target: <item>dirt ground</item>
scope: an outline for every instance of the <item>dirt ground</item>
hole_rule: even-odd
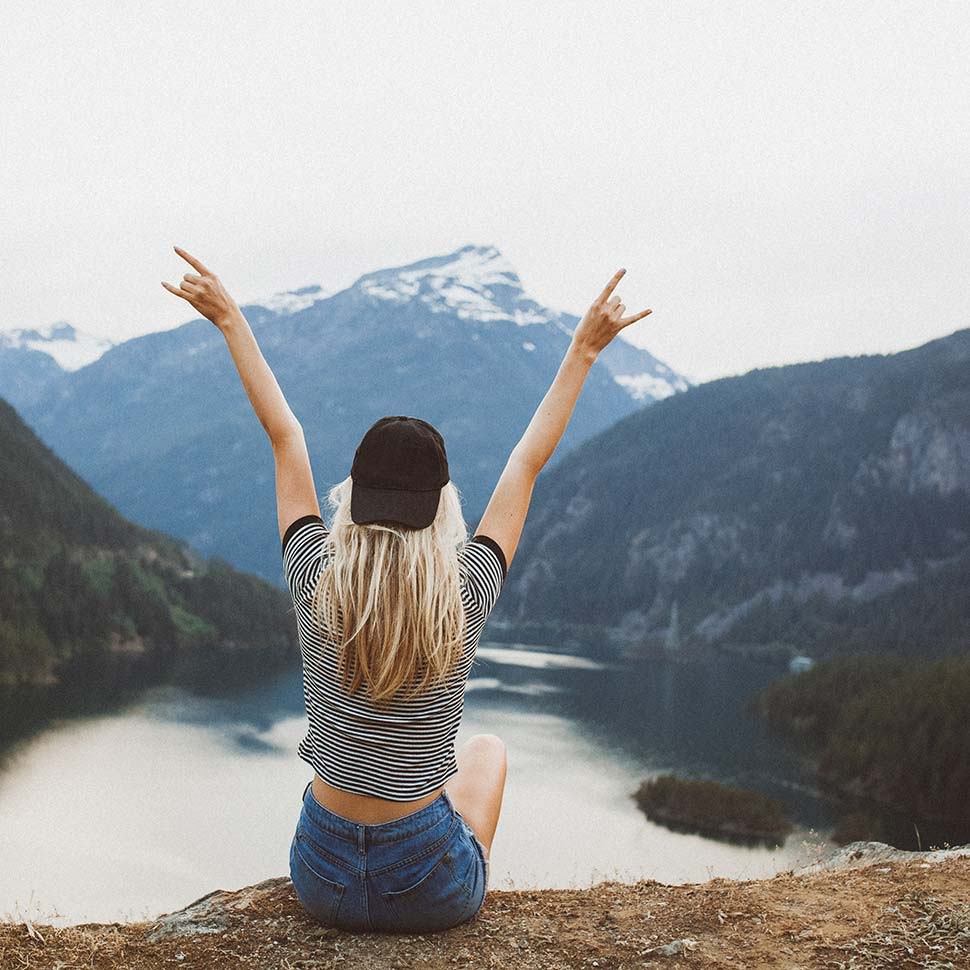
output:
[[[586,890],[491,891],[479,915],[468,924],[434,936],[354,934],[323,928],[306,916],[285,876],[234,892],[215,891],[188,907],[153,922],[80,925],[61,929],[24,923],[0,923],[0,968],[204,968],[210,970],[325,968],[509,968],[693,968],[858,968],[970,970],[970,856],[929,863],[913,859],[807,874],[786,872],[765,880],[738,881],[721,878],[676,886],[647,880],[632,885],[607,882]]]

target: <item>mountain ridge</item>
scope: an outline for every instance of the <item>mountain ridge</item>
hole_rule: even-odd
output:
[[[306,434],[319,490],[347,476],[353,452],[367,428],[384,413],[411,413],[432,421],[445,438],[450,464],[469,519],[481,513],[507,459],[560,365],[577,319],[550,310],[540,315],[494,247],[474,247],[361,276],[354,284],[319,300],[309,291],[304,306],[282,312],[254,304],[242,308]],[[130,518],[181,537],[203,553],[219,555],[270,580],[280,582],[271,449],[242,388],[220,332],[206,320],[196,319],[173,329],[147,334],[116,345],[87,367],[59,377],[22,411],[40,437]],[[613,344],[592,369],[560,451],[661,395],[677,393],[678,377],[644,350]],[[385,298],[392,280],[408,291]]]
[[[765,368],[695,386],[687,392],[621,418],[608,429],[580,444],[538,483],[511,578],[495,613],[510,622],[559,619],[620,627],[634,643],[663,637],[675,602],[684,634],[710,642],[741,638],[742,642],[781,640],[823,648],[827,635],[843,637],[856,621],[877,622],[867,603],[919,581],[933,597],[929,572],[937,566],[955,583],[954,568],[966,572],[970,491],[970,397],[963,371],[970,356],[970,330],[961,330],[899,354],[865,355]],[[966,620],[952,609],[947,619],[952,641]]]
[[[453,309],[459,317],[482,321],[503,319],[514,320],[518,325],[553,324],[569,335],[573,331],[567,321],[579,321],[576,316],[541,305],[528,296],[516,270],[493,244],[466,244],[453,252],[364,273],[345,288],[334,290],[316,282],[246,302],[240,309],[252,312],[267,310],[280,315],[292,315],[345,291],[358,290],[379,300],[402,303],[416,296],[435,313]],[[13,383],[4,366],[3,353],[13,351],[28,351],[49,357],[61,370],[74,371],[95,362],[113,347],[141,337],[180,329],[185,323],[120,340],[96,336],[62,320],[39,328],[16,328],[0,331],[0,390]],[[636,400],[657,399],[687,388],[692,382],[660,362],[656,374],[627,373],[621,362],[635,371],[635,361],[642,363],[642,349],[621,337],[604,354],[611,371]],[[500,299],[496,302],[488,284],[499,287]],[[426,285],[437,278],[449,285]],[[434,272],[451,268],[449,273]],[[521,304],[511,311],[510,304]]]

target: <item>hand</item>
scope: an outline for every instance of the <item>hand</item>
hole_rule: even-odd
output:
[[[163,287],[186,300],[201,314],[221,329],[234,311],[239,312],[236,303],[226,290],[220,279],[198,260],[176,245],[174,250],[200,274],[186,273],[178,288],[162,280]]]
[[[620,296],[611,296],[612,292],[627,270],[620,268],[590,307],[573,334],[572,341],[583,351],[594,356],[598,355],[622,329],[652,313],[652,309],[647,309],[629,317],[622,317],[625,306],[620,300]]]

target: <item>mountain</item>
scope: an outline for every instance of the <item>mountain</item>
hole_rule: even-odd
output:
[[[923,650],[965,649],[970,642],[970,606],[964,593],[970,573],[970,330],[963,330],[916,349],[893,355],[844,358],[761,370],[700,385],[630,415],[573,450],[538,480],[511,574],[494,615],[516,623],[607,624],[635,643],[655,642],[666,634],[676,613],[682,640],[695,642],[783,643],[820,653],[853,647]]]
[[[430,420],[444,435],[453,479],[461,489],[470,526],[474,527],[506,461],[554,377],[578,319],[542,306],[527,296],[514,270],[495,247],[466,246],[454,253],[364,275],[351,286],[331,295],[310,288],[282,297],[272,305],[252,305],[242,308],[306,433],[319,492],[348,475],[355,448],[369,425],[385,414],[407,413]],[[280,581],[272,455],[263,430],[252,412],[220,332],[204,319],[123,342],[86,367],[58,378],[23,413],[43,440],[130,518],[181,537],[205,554],[218,554],[273,581]],[[592,369],[562,446],[562,452],[646,404],[687,387],[687,382],[645,351],[616,340]]]
[[[298,648],[285,616],[291,605],[284,592],[217,559],[206,561],[182,542],[128,522],[42,444],[7,402],[0,399],[0,632],[0,739],[47,712],[61,712],[72,704],[85,704],[92,694],[109,696],[122,687],[172,679],[215,677],[217,683],[246,670],[263,671],[298,656]]]
[[[405,266],[379,271],[362,277],[354,286],[362,292],[392,306],[421,305],[433,314],[446,314],[477,323],[512,323],[521,328],[539,328],[523,331],[522,350],[531,353],[537,351],[535,339],[558,334],[570,337],[580,318],[539,305],[525,293],[517,273],[495,247],[469,245],[449,255],[433,257]],[[648,353],[619,338],[601,354],[600,360],[619,385],[636,401],[658,400],[688,387],[688,381]]]
[[[58,322],[42,328],[19,328],[0,332],[0,392],[17,407],[23,407],[36,402],[45,388],[64,372],[76,370],[96,360],[114,344],[111,340],[84,332],[65,322]]]
[[[66,322],[61,321],[43,327],[35,328],[16,328],[0,332],[0,391],[13,406],[19,409],[34,405],[49,385],[66,372],[75,371],[96,361],[118,342],[105,337],[97,336],[79,329]],[[257,304],[262,309],[284,314],[295,312],[330,294],[317,284],[292,291],[277,293]]]

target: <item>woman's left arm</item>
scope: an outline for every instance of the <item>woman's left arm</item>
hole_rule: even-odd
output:
[[[174,247],[176,252],[196,270],[198,274],[186,273],[178,288],[162,281],[163,287],[184,299],[217,327],[224,336],[250,402],[272,445],[276,467],[278,521],[281,540],[290,523],[307,514],[319,515],[320,511],[302,427],[290,408],[271,369],[263,356],[248,322],[220,279],[197,259],[178,247]]]

